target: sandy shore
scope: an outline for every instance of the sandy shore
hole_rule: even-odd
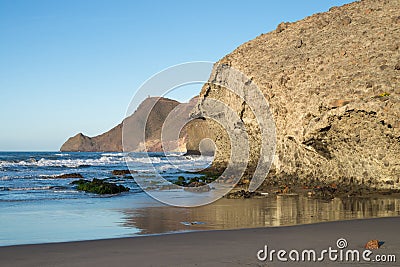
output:
[[[277,261],[276,254],[273,262],[257,260],[257,252],[267,245],[269,249],[283,249],[287,251],[294,249],[301,251],[305,249],[314,249],[319,252],[330,247],[337,250],[336,241],[340,238],[346,238],[348,245],[347,249],[357,249],[362,253],[366,242],[371,239],[377,239],[384,242],[380,249],[374,251],[370,258],[373,259],[376,254],[395,255],[398,263],[380,263],[381,266],[400,266],[400,237],[399,233],[400,217],[393,218],[383,218],[333,222],[283,227],[277,227],[214,231],[208,231],[114,239],[76,242],[0,247],[0,266],[282,266],[288,264]],[[326,254],[323,264],[330,266],[340,266],[344,265],[357,266],[376,266],[376,262],[331,262]],[[296,266],[319,266],[323,263],[299,262],[300,263],[291,263]]]

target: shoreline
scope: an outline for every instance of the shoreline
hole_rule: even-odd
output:
[[[0,204],[2,222],[0,232],[0,247],[22,245],[79,241],[131,237],[138,237],[199,231],[243,229],[265,227],[280,227],[313,224],[323,222],[333,222],[360,219],[383,218],[400,216],[400,199],[387,197],[357,199],[351,198],[323,201],[301,196],[272,196],[261,198],[239,199],[229,199],[223,198],[209,205],[195,208],[181,208],[162,205],[144,194],[140,195],[126,195],[118,198],[77,200],[73,202],[69,201],[66,207],[64,202],[44,204],[40,202],[21,206],[8,207],[7,203]]]
[[[283,262],[263,262],[258,260],[255,254],[267,244],[272,249],[324,249],[330,246],[335,247],[336,239],[343,238],[347,240],[349,249],[363,250],[364,245],[371,239],[376,239],[384,242],[381,248],[373,252],[383,254],[395,254],[398,262],[400,255],[396,255],[400,248],[400,236],[396,235],[400,221],[400,217],[393,217],[360,219],[289,226],[252,228],[232,230],[197,231],[177,233],[171,233],[121,238],[45,244],[19,245],[0,247],[0,257],[2,265],[7,266],[108,266],[115,264],[122,266],[187,266],[265,266],[265,264],[276,266],[287,264]],[[324,260],[324,265],[333,266],[347,264],[344,262],[333,262]],[[318,265],[322,262],[300,262],[300,266]],[[348,262],[352,266],[369,266],[364,262],[354,263]],[[400,266],[400,263],[392,263],[386,266]]]

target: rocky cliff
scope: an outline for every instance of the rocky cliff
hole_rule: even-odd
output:
[[[193,113],[201,116],[206,114],[205,100],[215,99],[224,103],[239,116],[249,136],[250,156],[249,169],[254,169],[260,154],[261,133],[254,112],[258,107],[249,105],[247,99],[242,99],[221,85],[232,83],[232,76],[227,72],[231,67],[245,74],[249,79],[242,84],[241,90],[250,94],[251,86],[256,85],[260,90],[268,103],[276,125],[276,148],[270,175],[293,177],[297,179],[317,179],[328,182],[334,181],[338,182],[355,181],[379,188],[400,188],[400,0],[364,0],[338,7],[333,7],[327,12],[313,15],[295,23],[281,23],[274,31],[264,34],[242,45],[216,63],[208,84],[204,85],[200,94],[198,106]],[[223,129],[210,119],[199,123],[207,124],[207,136],[214,139],[218,149],[214,165],[225,165],[229,163],[230,141]],[[223,116],[229,112],[220,112],[214,116]],[[189,144],[194,148],[198,144]]]
[[[120,124],[103,134],[93,137],[86,136],[80,133],[70,138],[64,143],[60,149],[62,151],[78,151],[95,152],[100,151],[119,152],[123,150],[122,145],[122,127],[124,122],[129,125],[136,126],[138,129],[142,125],[146,124],[146,141],[147,151],[162,151],[161,140],[161,131],[163,123],[169,114],[180,102],[166,98],[150,97],[143,101],[132,115],[128,117]],[[144,151],[146,148],[144,144],[138,143],[134,147],[130,148],[133,151]],[[149,115],[147,121],[144,114],[147,114],[151,107],[153,107]]]

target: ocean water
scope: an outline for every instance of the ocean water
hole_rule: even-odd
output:
[[[163,205],[145,194],[141,188],[137,185],[133,177],[145,178],[150,181],[155,178],[154,171],[161,173],[168,180],[174,180],[181,175],[187,177],[196,176],[189,171],[196,171],[208,166],[212,159],[211,157],[183,156],[171,154],[167,157],[162,153],[149,153],[150,158],[143,153],[94,153],[78,152],[72,153],[50,152],[0,152],[0,245],[8,245],[32,243],[55,242],[108,238],[133,235],[139,230],[131,226],[124,226],[124,215],[120,210],[142,208]],[[95,178],[104,179],[129,187],[131,191],[116,195],[97,195],[79,191],[70,183],[78,178],[55,178],[55,176],[79,172],[86,180]],[[128,161],[130,168],[136,171],[131,177],[115,177],[111,174],[113,170],[126,170]]]
[[[208,166],[213,157],[185,156],[174,154],[166,156],[162,153],[149,153],[150,158],[144,153],[99,153],[77,152],[71,153],[49,152],[0,152],[0,202],[18,202],[41,201],[75,199],[89,199],[97,196],[78,192],[70,183],[77,178],[65,179],[59,179],[54,177],[62,174],[79,173],[86,179],[109,179],[130,188],[129,195],[143,192],[131,177],[127,179],[123,177],[114,177],[110,174],[114,170],[127,170],[127,161],[131,169],[137,171],[131,176],[147,178],[150,182],[154,174],[154,169],[168,180],[173,180],[180,175],[190,177],[190,171],[200,170]]]
[[[211,204],[194,208],[181,208],[168,206],[155,200],[142,191],[132,178],[125,177],[112,177],[112,170],[127,169],[127,160],[130,167],[138,171],[131,176],[148,179],[150,185],[155,176],[153,167],[168,180],[174,180],[180,175],[188,177],[198,176],[189,172],[201,169],[209,165],[213,158],[179,156],[172,154],[167,157],[160,153],[152,153],[150,159],[145,154],[139,153],[129,155],[121,153],[87,153],[33,152],[0,152],[0,246],[40,243],[102,239],[154,234],[160,234],[187,231],[279,226],[376,217],[400,216],[400,199],[391,196],[355,199],[351,198],[341,199],[337,198],[329,202],[308,198],[304,196],[293,196],[283,197],[272,195],[262,199],[221,199]],[[127,186],[132,190],[121,194],[101,196],[78,191],[70,183],[77,178],[55,179],[54,176],[69,173],[79,173],[86,179],[98,178],[102,179],[111,178],[110,181]]]

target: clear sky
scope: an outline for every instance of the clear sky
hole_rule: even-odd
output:
[[[90,136],[97,135],[120,123],[137,88],[152,75],[170,66],[189,61],[216,61],[233,50],[241,44],[273,29],[282,21],[295,21],[318,12],[327,11],[330,7],[344,4],[352,1],[336,0],[227,1],[186,1],[76,0],[62,1],[0,0],[0,151],[43,150],[56,151],[67,138],[80,132]],[[195,95],[197,90],[192,88],[191,95]]]

